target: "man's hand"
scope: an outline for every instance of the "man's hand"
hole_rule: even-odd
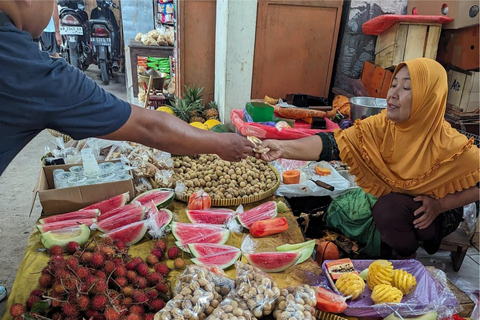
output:
[[[231,161],[239,161],[246,158],[248,156],[253,156],[254,154],[253,150],[254,144],[247,139],[235,133],[220,133],[218,134],[221,138],[221,142],[223,142],[219,146],[217,154],[224,160]]]
[[[265,161],[270,162],[275,160],[281,157],[282,153],[281,148],[277,140],[264,140],[261,145],[262,148],[268,148],[269,150],[268,152],[263,154],[259,153],[254,154],[256,157]]]
[[[426,196],[418,196],[414,198],[414,201],[419,201],[423,202],[422,206],[414,212],[414,216],[417,216],[423,213],[421,216],[413,221],[415,228],[420,229],[424,229],[428,227],[436,218],[439,214],[443,212],[444,210],[439,200]]]
[[[55,38],[58,46],[61,46],[62,42],[62,38],[60,33],[61,32],[57,31],[55,33]]]

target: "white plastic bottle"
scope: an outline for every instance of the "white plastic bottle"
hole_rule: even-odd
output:
[[[85,176],[90,178],[92,177],[96,177],[99,173],[100,175],[100,170],[99,166],[91,149],[89,148],[85,148],[81,150],[82,162],[83,160],[84,174]]]

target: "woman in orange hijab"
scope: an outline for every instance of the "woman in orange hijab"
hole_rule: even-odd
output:
[[[414,255],[421,240],[427,252],[433,254],[438,250],[442,238],[455,230],[462,219],[463,206],[479,199],[479,149],[468,139],[450,126],[444,119],[448,86],[445,69],[435,61],[424,57],[402,63],[395,69],[391,86],[387,95],[387,108],[379,114],[362,120],[356,120],[354,126],[343,131],[337,130],[334,135],[325,133],[297,140],[265,140],[261,145],[270,149],[268,153],[257,156],[267,161],[283,158],[306,160],[342,160],[350,166],[356,182],[365,191],[379,198],[372,211],[376,227],[380,232],[383,245],[390,249],[395,257],[406,257]]]

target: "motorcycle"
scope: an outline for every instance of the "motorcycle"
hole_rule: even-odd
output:
[[[97,64],[101,72],[101,79],[104,84],[109,84],[110,78],[114,77],[113,72],[117,72],[119,69],[120,51],[120,32],[119,27],[113,12],[110,8],[118,9],[118,6],[110,0],[97,0],[97,7],[93,9],[90,15],[89,28],[90,26],[90,42],[93,48],[93,55],[94,63]]]
[[[59,13],[60,25],[59,27],[62,38],[62,44],[60,50],[60,55],[68,61],[71,65],[76,67],[83,71],[87,69],[92,62],[92,50],[89,44],[89,34],[88,15],[83,9],[83,0],[68,0],[66,1],[59,1],[59,4],[62,8]]]

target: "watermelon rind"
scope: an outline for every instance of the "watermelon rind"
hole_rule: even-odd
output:
[[[67,220],[49,223],[43,224],[38,224],[37,227],[41,233],[45,233],[51,231],[57,230],[69,227],[77,226],[83,224],[90,226],[96,222],[98,220],[95,218],[89,218],[85,219],[77,219]]]
[[[277,213],[277,203],[274,201],[269,201],[262,204],[251,209],[238,214],[237,218],[244,228],[249,229],[251,225],[255,222],[260,220],[264,220],[276,217]]]
[[[218,224],[224,224],[227,220],[235,215],[235,211],[228,209],[219,208],[221,209],[214,208],[216,209],[191,210],[187,210],[185,211],[188,218],[192,223],[197,223]]]
[[[124,212],[103,220],[97,223],[94,227],[99,230],[105,233],[106,232],[111,231],[132,223],[140,221],[145,219],[145,215],[146,215],[144,210],[139,210],[134,212]]]
[[[126,192],[121,194],[105,200],[95,203],[84,208],[81,210],[95,209],[99,209],[101,213],[105,213],[114,209],[120,207],[124,206],[129,200],[130,199],[129,192]]]
[[[284,244],[276,248],[277,251],[291,251],[295,250],[302,249],[305,247],[310,247],[314,248],[317,240],[313,239],[305,242],[294,244]]]
[[[184,223],[176,222],[172,222],[171,227],[172,233],[177,240],[180,241],[188,239],[199,236],[204,236],[213,233],[217,232],[224,229],[221,225],[201,224]]]
[[[123,214],[127,212],[133,213],[144,210],[143,206],[137,203],[133,203],[120,207],[116,208],[112,210],[100,215],[97,219],[99,222],[120,214]]]
[[[158,208],[165,208],[174,200],[175,193],[173,189],[163,188],[154,189],[141,194],[132,200],[132,203],[139,202],[143,205],[147,204],[152,200]],[[160,194],[163,196],[158,199]],[[154,197],[157,193],[157,198]],[[165,198],[165,196],[168,192],[168,194]]]
[[[225,269],[231,266],[239,259],[241,255],[241,251],[235,252],[234,250],[230,252],[226,252],[213,255],[199,257],[197,258],[192,258],[191,260],[195,265],[210,267],[215,266],[222,269]]]
[[[180,241],[177,241],[176,244],[179,247],[184,251],[189,252],[187,244],[194,243],[206,243],[223,244],[228,240],[230,233],[230,231],[226,229],[222,229],[224,230],[219,230],[218,232],[205,235],[198,235],[193,237],[189,239],[185,239]]]
[[[106,233],[101,236],[104,237],[108,237],[114,240],[121,240],[125,245],[130,246],[139,242],[144,236],[147,230],[147,226],[145,221],[139,221],[113,230]]]
[[[189,244],[188,245],[188,249],[192,255],[196,258],[213,255],[221,253],[232,252],[240,252],[240,249],[232,246],[220,244],[206,243],[191,243]]]
[[[77,242],[80,246],[84,245],[88,240],[90,236],[90,230],[88,226],[83,224],[77,226],[69,227],[53,231],[49,231],[40,235],[41,241],[45,248],[50,249],[54,245],[58,245],[65,249],[65,248],[69,242],[73,241]]]
[[[295,264],[301,256],[301,253],[296,251],[290,251],[286,252],[264,252],[260,253],[244,254],[249,264],[262,270],[266,272],[272,273],[281,272],[285,270]]]
[[[42,224],[52,223],[69,220],[80,219],[96,218],[100,213],[100,210],[96,209],[90,209],[86,210],[82,210],[65,213],[51,216],[40,219],[39,222]]]

